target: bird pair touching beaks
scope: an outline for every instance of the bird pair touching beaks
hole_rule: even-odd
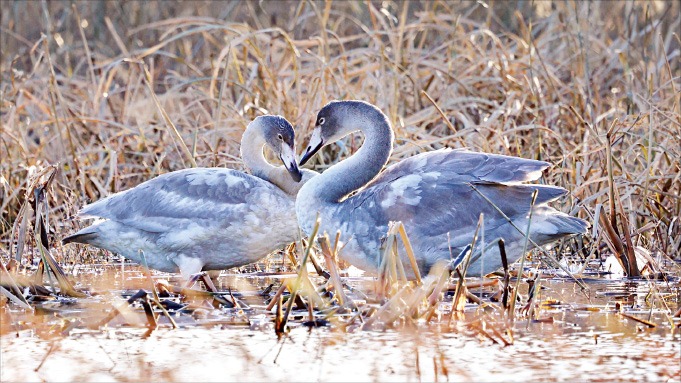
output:
[[[165,272],[180,271],[185,277],[203,270],[221,270],[253,263],[299,238],[299,229],[309,236],[319,215],[319,233],[340,233],[344,247],[338,257],[363,270],[377,273],[382,256],[381,245],[391,221],[401,221],[411,242],[420,272],[425,273],[438,262],[447,262],[453,267],[452,259],[471,243],[481,214],[484,218],[483,232],[489,242],[501,238],[505,241],[508,261],[513,262],[522,256],[528,224],[530,249],[565,237],[586,232],[588,224],[546,205],[568,192],[564,188],[523,182],[537,180],[548,166],[547,162],[462,150],[442,149],[423,153],[403,160],[383,170],[391,154],[394,137],[388,118],[375,106],[362,101],[332,101],[318,112],[313,132],[299,163],[295,160],[295,139],[293,127],[281,116],[260,116],[248,125],[241,142],[241,157],[252,175],[225,168],[194,168],[167,173],[86,206],[79,212],[79,216],[102,218],[93,224],[64,239],[64,243],[72,242],[83,243],[116,252],[131,260]],[[366,140],[356,153],[321,173],[299,168],[320,149],[356,131],[361,131]],[[502,266],[498,248],[487,249],[469,266],[469,275],[484,275]],[[276,153],[285,166],[274,166],[266,161],[262,150],[266,145]],[[473,252],[481,253],[480,245]],[[536,189],[536,201],[531,202]]]

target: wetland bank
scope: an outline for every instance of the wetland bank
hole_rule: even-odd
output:
[[[341,381],[680,381],[681,169],[681,48],[678,32],[681,21],[678,2],[464,2],[454,1],[370,2],[2,2],[0,131],[0,248],[2,293],[0,297],[0,381]],[[164,173],[196,166],[243,169],[238,144],[246,125],[260,114],[282,114],[294,125],[300,152],[310,136],[317,111],[331,99],[363,99],[382,108],[395,130],[396,142],[389,164],[446,146],[547,161],[552,165],[539,182],[568,188],[569,194],[552,206],[590,222],[588,233],[531,253],[524,262],[485,277],[460,279],[435,270],[418,282],[401,279],[399,269],[410,267],[387,253],[382,276],[364,275],[338,260],[334,237],[312,247],[301,241],[254,264],[193,281],[193,289],[184,289],[177,275],[150,271],[108,252],[80,245],[61,245],[60,240],[85,224],[72,218],[81,206]],[[320,171],[358,151],[362,137],[355,136],[318,154],[313,169]],[[404,239],[396,228],[387,238],[401,244]]]

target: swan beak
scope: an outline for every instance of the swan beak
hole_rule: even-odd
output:
[[[312,135],[309,142],[306,150],[299,162],[300,166],[304,165],[309,159],[317,153],[317,151],[323,147],[324,143],[321,132],[321,128],[317,126],[313,131]]]
[[[296,161],[295,150],[290,147],[286,145],[282,145],[282,151],[281,149],[280,159],[289,173],[292,179],[296,182],[300,182],[302,178],[302,174],[300,170]]]

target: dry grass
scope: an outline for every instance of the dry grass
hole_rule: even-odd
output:
[[[51,164],[59,168],[47,194],[46,227],[54,254],[61,263],[88,263],[102,255],[94,249],[62,248],[58,241],[78,225],[70,218],[81,205],[135,185],[158,174],[196,165],[243,168],[238,156],[239,139],[248,121],[263,113],[282,114],[296,126],[300,144],[305,141],[317,111],[330,99],[363,99],[383,108],[395,127],[397,139],[393,162],[426,150],[450,146],[545,160],[555,164],[543,181],[562,186],[573,192],[562,208],[595,224],[585,255],[601,254],[607,244],[614,252],[630,253],[639,245],[659,259],[679,259],[681,250],[681,168],[681,55],[679,3],[673,2],[475,2],[443,1],[387,2],[124,2],[2,2],[2,25],[0,173],[0,253],[4,264],[20,232],[10,235],[36,175]],[[319,170],[356,150],[360,141],[352,140],[344,147],[327,147],[317,161]],[[24,256],[38,257],[32,245]]]

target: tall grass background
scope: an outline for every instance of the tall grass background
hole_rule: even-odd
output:
[[[387,114],[396,132],[396,145],[391,162],[440,147],[459,147],[549,161],[554,165],[541,181],[566,187],[572,194],[557,206],[594,224],[584,255],[610,249],[630,235],[633,244],[665,258],[681,257],[681,180],[680,7],[678,2],[649,1],[592,2],[573,1],[501,1],[321,2],[96,1],[78,2],[2,1],[1,29],[0,142],[0,253],[5,263],[21,231],[13,229],[41,171],[54,164],[58,171],[49,188],[47,222],[54,255],[63,263],[88,263],[100,256],[98,250],[61,246],[58,241],[80,225],[71,218],[82,205],[136,185],[159,174],[196,165],[244,169],[238,154],[241,133],[254,117],[267,113],[283,115],[295,125],[299,148],[307,140],[317,111],[332,99],[361,99],[375,104]],[[324,149],[314,164],[319,171],[356,151],[361,141],[357,138]]]

